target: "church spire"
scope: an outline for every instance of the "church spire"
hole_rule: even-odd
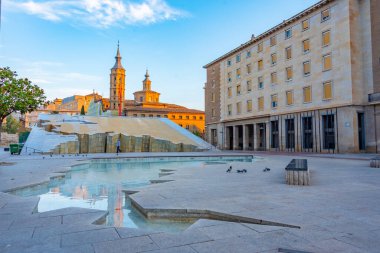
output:
[[[114,64],[113,69],[124,69],[121,63],[121,58],[122,58],[120,54],[119,45],[119,40],[118,42],[117,49],[117,53],[115,59],[116,59],[115,66]]]
[[[143,90],[146,91],[150,91],[151,89],[151,82],[149,78],[149,73],[147,68],[146,70],[145,79],[143,81]]]

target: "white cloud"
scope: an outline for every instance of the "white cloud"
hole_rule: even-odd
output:
[[[150,24],[167,20],[174,20],[185,15],[185,12],[174,8],[170,6],[163,0],[145,0],[137,2],[133,2],[122,0],[34,0],[6,0],[5,3],[10,10],[19,11],[47,20],[55,22],[61,22],[66,21],[84,23],[99,28],[107,28],[113,26],[122,26],[132,24]]]

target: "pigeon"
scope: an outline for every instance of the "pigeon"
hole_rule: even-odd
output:
[[[271,171],[269,170],[271,169],[266,167],[263,171],[264,172],[266,172]]]
[[[237,173],[247,173],[247,170],[245,169],[241,170],[237,170]]]
[[[230,166],[227,170],[227,171],[225,172],[230,173],[232,169],[232,166]]]

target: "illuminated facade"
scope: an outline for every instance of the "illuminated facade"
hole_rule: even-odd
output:
[[[376,0],[361,1],[357,0],[323,0],[256,37],[218,58],[205,66],[207,73],[207,81],[205,86],[206,130],[206,140],[222,149],[237,150],[261,150],[301,152],[378,152],[380,125],[380,119],[377,112],[380,108],[380,14],[380,2]]]

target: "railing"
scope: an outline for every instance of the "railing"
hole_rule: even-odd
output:
[[[378,92],[376,93],[368,94],[368,101],[371,102],[379,102],[380,100],[380,92]]]
[[[25,153],[28,153],[28,149],[32,150],[32,153],[36,153],[47,154],[53,154],[52,152],[48,152],[37,149],[32,147],[26,146],[22,147],[25,148]]]

